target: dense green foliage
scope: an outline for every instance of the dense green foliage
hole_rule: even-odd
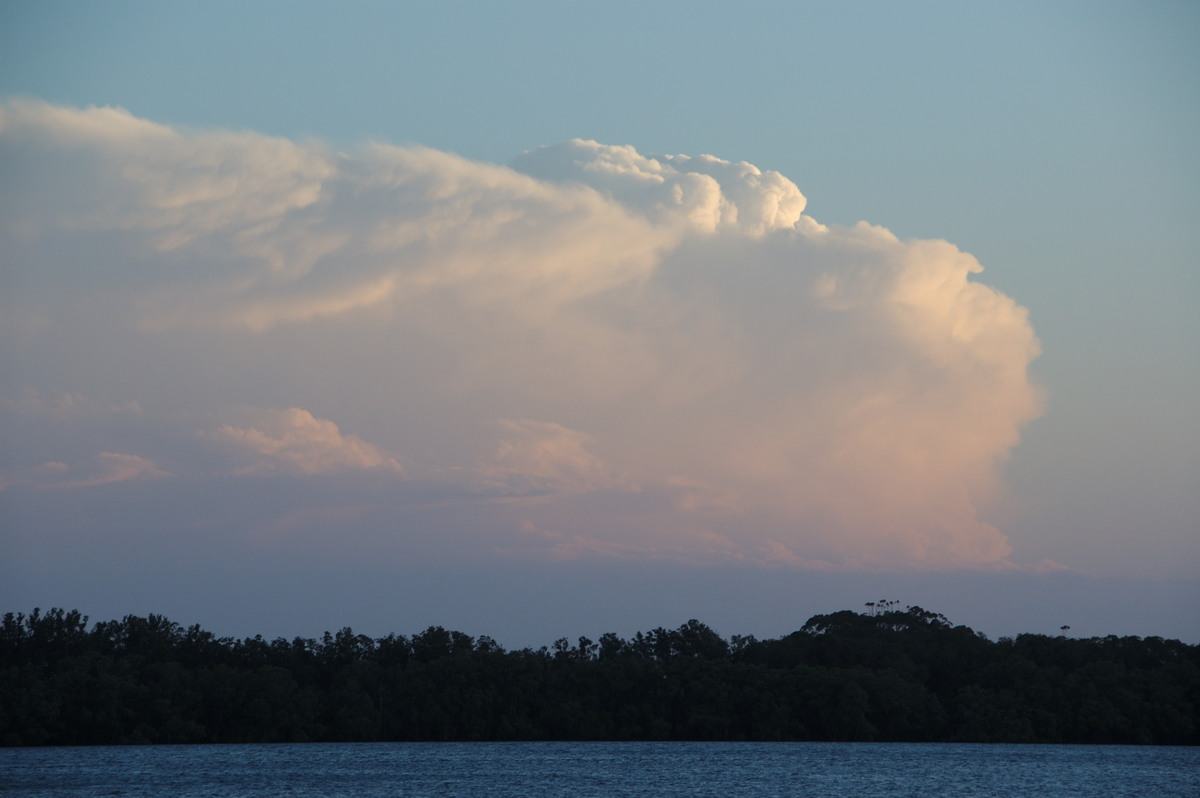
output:
[[[372,639],[347,629],[320,639],[217,638],[197,626],[183,628],[161,616],[133,617],[93,625],[77,611],[5,615],[0,633],[0,743],[8,745],[302,741],[601,739],[970,741],[1200,744],[1200,647],[1154,637],[1074,639],[1029,634],[996,642],[923,609],[893,610],[891,602],[868,615],[846,611],[814,617],[800,630],[775,641],[736,636],[728,641],[697,621],[624,639],[607,633],[598,640],[558,641],[550,649],[506,651],[493,640],[432,627],[416,635]]]

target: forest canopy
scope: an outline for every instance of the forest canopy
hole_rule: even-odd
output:
[[[871,602],[866,613],[844,611],[812,617],[797,631],[778,639],[720,635],[698,620],[622,638],[614,634],[558,640],[547,648],[507,650],[488,636],[474,637],[435,626],[410,636],[367,637],[346,628],[319,638],[217,637],[196,625],[185,628],[158,614],[94,623],[75,609],[5,613],[0,631],[0,743],[6,746],[337,741],[540,740],[785,740],[1200,744],[1200,646],[1154,637],[1076,638],[1027,634],[996,641],[917,606],[901,610],[895,602]]]

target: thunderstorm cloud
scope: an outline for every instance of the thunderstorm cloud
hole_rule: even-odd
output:
[[[477,556],[731,559],[830,568],[1007,567],[1012,547],[987,514],[1004,497],[1002,466],[1040,404],[1027,368],[1040,349],[1024,308],[978,279],[980,263],[945,240],[901,240],[880,226],[826,226],[807,216],[801,189],[777,172],[711,156],[656,155],[582,139],[530,150],[501,167],[426,148],[369,144],[350,152],[247,132],[175,129],[117,110],[10,101],[0,112],[0,339],[4,340],[0,412],[15,441],[1,462],[0,484],[13,505],[46,484],[88,489],[59,492],[64,501],[105,490],[159,491],[171,483],[245,507],[244,525],[336,538],[346,526],[371,525],[373,545],[433,552],[444,540]],[[237,489],[240,480],[312,484],[300,507],[294,491]],[[324,490],[328,482],[355,493],[351,513]],[[232,504],[222,523],[243,524]]]

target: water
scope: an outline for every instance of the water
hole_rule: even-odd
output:
[[[810,798],[867,796],[956,797],[1036,796],[1042,798],[1073,796],[1200,796],[1200,748],[932,744],[746,743],[380,743],[0,749],[0,794],[15,797],[175,796],[186,797],[348,796],[541,798],[546,796],[647,798],[804,796]]]

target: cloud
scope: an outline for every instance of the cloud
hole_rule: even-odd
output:
[[[1042,402],[1027,370],[1040,349],[1024,307],[979,280],[980,263],[944,240],[901,241],[884,228],[824,226],[806,215],[804,194],[779,173],[710,156],[647,156],[630,147],[577,140],[524,153],[509,167],[478,163],[432,149],[369,144],[350,153],[251,133],[176,130],[120,111],[17,103],[0,115],[0,236],[13,289],[0,294],[0,329],[35,367],[0,373],[0,392],[81,392],[113,407],[136,401],[159,425],[200,426],[247,472],[299,476],[401,472],[412,492],[355,498],[354,506],[390,506],[398,519],[417,512],[414,495],[439,497],[439,513],[403,527],[405,536],[469,529],[478,550],[545,548],[552,556],[686,556],[837,568],[1009,567],[1013,552],[988,513],[1004,497],[1003,464]],[[293,408],[255,411],[231,422],[220,407]],[[551,532],[514,539],[507,531],[526,527]],[[296,508],[276,507],[259,514],[279,518]]]
[[[252,249],[260,232],[276,223],[281,215],[308,207],[318,200],[324,180],[334,173],[331,157],[289,141],[250,133],[210,133],[192,135],[133,116],[118,108],[93,108],[81,111],[35,102],[11,102],[0,110],[0,132],[7,151],[18,150],[37,159],[21,168],[22,175],[34,172],[38,189],[23,210],[13,202],[9,222],[30,234],[52,230],[99,232],[137,230],[157,253],[169,252],[211,236],[227,236]],[[50,214],[40,202],[50,197],[59,203]],[[56,164],[49,162],[55,154],[66,157]]]
[[[643,156],[630,146],[610,146],[587,140],[575,139],[564,143],[542,147],[519,156],[512,165],[519,171],[546,180],[580,183],[597,189],[627,205],[637,207],[659,218],[677,216],[701,232],[731,231],[759,237],[769,231],[792,229],[803,222],[805,227],[820,227],[802,214],[807,201],[795,184],[775,171],[763,171],[746,162],[733,163],[710,155],[692,157],[685,155]]]
[[[236,471],[242,474],[279,472],[310,475],[372,469],[381,469],[402,472],[403,468],[398,461],[354,435],[343,435],[334,422],[314,417],[310,412],[296,407],[283,410],[259,410],[254,413],[258,420],[256,427],[237,427],[227,424],[221,426],[210,434],[214,439],[249,457],[251,462]]]
[[[132,401],[119,406],[104,405],[79,392],[52,391],[44,395],[36,389],[28,387],[17,397],[0,396],[0,413],[5,411],[19,415],[52,418],[58,420],[120,413],[139,414],[143,411],[137,403]]]
[[[591,436],[555,423],[526,420],[502,420],[498,422],[503,431],[494,453],[480,465],[480,474],[490,486],[501,488],[507,493],[558,494],[584,493],[613,486],[617,482],[609,467],[587,449],[595,441]]]
[[[40,488],[78,488],[93,487],[131,481],[149,480],[173,476],[148,459],[134,454],[108,452],[101,452],[89,461],[78,465],[71,465],[58,461],[48,461],[35,468],[29,478],[21,481],[31,483]]]

